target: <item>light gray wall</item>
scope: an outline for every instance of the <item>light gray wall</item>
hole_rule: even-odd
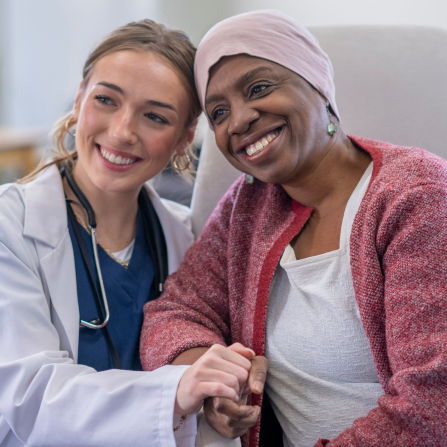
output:
[[[1,115],[3,125],[15,127],[34,126],[49,128],[56,119],[67,110],[74,98],[81,78],[82,66],[89,52],[97,41],[108,32],[131,21],[146,18],[158,19],[156,15],[156,1],[140,0],[77,0],[73,1],[59,0],[3,0],[2,22],[6,22],[0,34],[4,44]]]
[[[49,128],[60,115],[65,112],[74,98],[81,76],[82,65],[90,49],[107,32],[130,21],[149,18],[166,23],[172,27],[185,30],[196,45],[213,24],[229,16],[255,9],[275,8],[287,13],[306,25],[337,24],[415,24],[447,27],[447,0],[274,0],[159,0],[0,0],[0,50],[2,77],[0,88],[0,124],[11,126],[38,126]]]
[[[162,0],[157,7],[161,19],[168,22],[171,26],[183,29],[187,32],[193,41],[197,44],[209,28],[218,21],[233,15],[253,10],[268,9],[277,9],[293,17],[305,25],[369,24],[413,24],[447,27],[447,0],[274,0]]]

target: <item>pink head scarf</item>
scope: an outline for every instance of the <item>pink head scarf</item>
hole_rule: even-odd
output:
[[[333,81],[333,70],[332,65],[327,55],[321,48],[317,40],[308,30],[285,14],[274,10],[264,10],[241,14],[222,21],[211,28],[202,40],[198,48],[195,60],[195,76],[197,89],[203,110],[209,78],[209,71],[222,57],[240,54],[246,54],[268,60],[281,65],[298,74],[308,82],[328,100],[335,114],[339,117],[339,113],[335,101],[335,87]]]

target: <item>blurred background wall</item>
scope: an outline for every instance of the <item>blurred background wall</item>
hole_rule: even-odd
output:
[[[34,127],[49,128],[56,119],[68,109],[75,95],[81,76],[82,65],[94,44],[107,32],[130,21],[148,18],[163,22],[172,27],[185,30],[197,45],[210,26],[222,19],[232,15],[256,9],[276,8],[290,15],[306,25],[337,24],[415,24],[447,27],[447,0],[288,0],[74,0],[0,0],[0,66],[1,70],[0,91],[0,125],[10,127]]]
[[[447,28],[447,0],[226,0],[16,0],[0,0],[0,140],[2,139],[2,130],[20,129],[19,136],[28,135],[30,139],[19,143],[23,145],[38,140],[41,147],[47,147],[50,143],[43,138],[57,118],[69,110],[81,79],[82,66],[90,50],[103,35],[115,28],[128,22],[148,18],[163,22],[171,27],[185,30],[196,45],[213,24],[232,15],[252,10],[272,8],[280,10],[292,16],[305,25],[364,24],[396,24],[427,25]],[[11,171],[8,178],[19,173]],[[0,172],[0,183],[4,182]],[[0,153],[3,145],[0,141]]]

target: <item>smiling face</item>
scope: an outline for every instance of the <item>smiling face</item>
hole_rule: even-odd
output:
[[[78,153],[78,160],[74,169],[75,178],[85,187],[111,192],[120,192],[139,191],[142,184],[162,171],[175,151],[183,156],[186,146],[192,141],[194,134],[194,126],[188,126],[190,103],[187,91],[177,73],[169,63],[155,53],[146,51],[126,50],[106,55],[97,62],[86,84],[81,86],[75,104],[73,119],[76,124],[76,146]]]
[[[311,86],[297,74],[273,62],[246,55],[238,55],[222,59],[211,71],[206,97],[206,112],[214,127],[217,145],[228,160],[235,168],[268,183],[278,183],[284,185],[291,185],[302,180],[315,169],[327,153],[330,137],[327,133],[328,118],[325,99]]]

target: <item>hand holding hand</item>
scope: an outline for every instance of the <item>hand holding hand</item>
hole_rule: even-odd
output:
[[[266,378],[268,366],[268,361],[265,357],[257,356],[250,359],[252,365],[249,374],[248,383],[243,391],[241,398],[238,402],[222,397],[210,397],[205,400],[204,411],[207,422],[213,429],[223,436],[230,439],[234,439],[243,435],[255,424],[259,416],[260,410],[259,406],[254,406],[246,405],[248,395],[252,392],[256,394],[262,393]],[[233,344],[230,348],[237,351],[239,347]]]
[[[232,402],[238,402],[244,385],[248,379],[249,371],[252,365],[248,359],[254,355],[253,351],[239,344],[226,348],[217,344],[213,346],[203,355],[187,370],[186,370],[179,383],[174,410],[176,414],[187,414],[197,412],[202,405],[205,398],[210,397],[223,397]]]

